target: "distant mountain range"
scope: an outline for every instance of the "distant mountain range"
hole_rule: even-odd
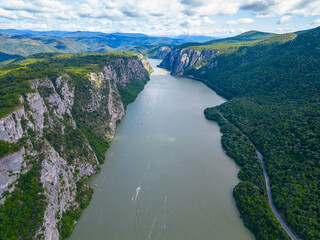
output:
[[[197,42],[201,43],[206,42],[212,40],[219,39],[219,38],[207,36],[201,35],[179,35],[175,37],[178,39],[182,39],[186,41],[187,42]]]
[[[8,29],[6,30],[0,30],[0,52],[2,53],[0,56],[0,61],[4,61],[22,56],[26,56],[42,52],[57,52],[64,53],[87,52],[97,52],[115,50],[137,50],[141,46],[147,50],[142,53],[147,54],[148,50],[161,45],[173,45],[173,46],[192,41],[195,42],[202,42],[215,39],[212,37],[197,35],[182,35],[175,37],[160,37],[150,36],[139,33],[107,33],[83,31],[70,32],[66,31],[40,31],[22,30]]]

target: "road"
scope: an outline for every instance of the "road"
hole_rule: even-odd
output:
[[[282,227],[286,232],[292,240],[302,240],[296,236],[291,230],[287,224],[284,219],[280,214],[276,208],[274,204],[271,192],[270,184],[269,183],[269,179],[264,162],[263,157],[263,155],[256,149],[255,149],[258,156],[261,162],[265,179],[266,186],[267,190],[268,200],[272,210],[277,220],[278,220]],[[229,120],[225,118],[223,114],[220,111],[220,116],[225,120],[229,122]],[[244,135],[240,129],[238,129],[243,135]],[[253,144],[252,144],[253,146],[255,145]]]
[[[269,183],[269,179],[265,166],[263,158],[263,156],[257,149],[256,152],[261,162],[265,179],[267,191],[268,199],[269,203],[274,214],[277,219],[281,225],[284,230],[285,230],[292,240],[300,240],[299,238],[295,236],[282,217],[276,208],[274,204],[271,192],[270,184]]]

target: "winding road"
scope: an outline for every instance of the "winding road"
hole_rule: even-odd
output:
[[[293,240],[300,240],[299,238],[295,236],[295,235],[290,229],[287,224],[284,220],[280,214],[277,210],[274,204],[271,192],[270,184],[269,183],[269,179],[265,166],[263,159],[263,155],[256,149],[256,152],[261,162],[265,179],[267,191],[268,199],[269,203],[274,214],[277,220],[278,220],[282,227],[290,237]]]
[[[267,190],[268,200],[272,210],[276,218],[279,222],[282,227],[286,232],[292,240],[302,240],[296,236],[291,230],[285,221],[276,208],[274,204],[271,192],[270,184],[269,183],[269,179],[264,162],[263,157],[263,155],[255,148],[257,154],[261,162],[265,179],[266,186]],[[224,120],[229,122],[230,124],[230,121],[224,117],[223,113],[219,112],[220,115]],[[245,134],[239,129],[238,129],[242,134],[243,135]],[[252,143],[253,146],[255,147],[256,146]]]

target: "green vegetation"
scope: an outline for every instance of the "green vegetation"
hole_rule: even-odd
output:
[[[275,217],[272,211],[271,211],[269,203],[265,196],[262,196],[259,190],[255,185],[248,182],[240,182],[234,189],[233,194],[236,200],[236,203],[246,227],[248,227],[256,237],[256,239],[267,240],[273,239],[274,240],[279,240],[290,239],[284,231]]]
[[[21,57],[20,55],[13,55],[4,53],[0,51],[0,62],[4,62],[9,60],[14,59]]]
[[[243,181],[235,187],[233,193],[242,218],[246,226],[253,232],[257,239],[265,240],[274,239],[290,239],[286,234],[275,217],[272,211],[268,201],[262,166],[256,152],[255,148],[247,137],[235,125],[224,119],[218,108],[209,108],[204,111],[206,118],[218,122],[220,130],[223,134],[221,141],[226,153],[238,163],[241,169],[238,175],[239,179]]]
[[[6,199],[4,204],[0,206],[0,239],[17,239],[32,240],[43,221],[44,213],[46,205],[47,205],[44,194],[44,190],[40,181],[41,169],[41,162],[36,164],[35,164],[33,168],[25,174],[20,175],[15,189]]]
[[[79,73],[85,78],[85,74],[94,71],[101,71],[105,62],[110,62],[115,60],[120,57],[126,58],[133,57],[137,54],[134,53],[126,52],[110,52],[106,53],[76,54],[73,55],[69,54],[39,54],[33,55],[31,59],[25,59],[17,60],[2,68],[0,68],[0,118],[4,117],[15,109],[20,106],[19,95],[25,96],[25,94],[32,91],[28,80],[39,79],[47,77],[52,80],[61,75],[68,73],[72,74]]]
[[[0,158],[6,155],[16,152],[20,149],[20,146],[17,144],[13,143],[9,143],[2,140],[0,140]]]
[[[147,82],[148,79],[140,80],[133,80],[135,79],[131,80],[129,84],[126,84],[125,88],[120,85],[118,85],[119,92],[123,101],[125,107],[126,109],[127,105],[135,100],[138,94],[139,93],[143,90],[144,86]]]
[[[229,53],[236,51],[239,47],[253,45],[262,41],[263,40],[268,39],[276,35],[277,34],[254,31],[250,31],[233,37],[221,39],[217,39],[202,43],[186,43],[178,46],[175,48],[189,48],[200,51],[214,49],[212,50],[217,50],[224,54]]]
[[[216,40],[201,44],[198,44],[194,46],[188,46],[191,48],[199,51],[208,50],[218,50],[221,56],[220,57],[224,56],[224,58],[228,58],[229,55],[235,52],[239,55],[248,54],[244,51],[248,50],[248,47],[259,47],[260,51],[254,50],[253,56],[261,52],[261,50],[267,50],[263,48],[270,48],[274,46],[294,39],[297,35],[293,33],[279,35],[271,34],[262,35],[266,38],[245,38],[241,40],[237,36],[229,39]],[[249,53],[248,56],[252,57]]]
[[[213,59],[203,63],[201,69],[191,68],[185,70],[184,74],[200,79],[220,94],[231,100],[212,110],[223,114],[225,118],[245,135],[263,155],[269,176],[272,193],[276,207],[285,217],[288,223],[301,239],[320,240],[320,197],[319,193],[320,183],[320,95],[320,67],[319,47],[320,27],[311,30],[293,34],[278,35],[262,40],[255,41],[221,53]],[[258,182],[254,182],[251,175],[245,180],[240,172],[239,177],[244,181],[235,188],[234,193],[242,218],[258,239],[284,239],[271,236],[265,238],[261,236],[274,232],[272,216],[268,221],[265,215],[261,215],[265,206],[265,194],[263,195]],[[242,136],[236,136],[229,141],[223,140],[223,144],[229,155],[233,157],[242,167],[242,171],[247,171],[247,167],[242,165],[233,154],[242,152],[237,143]],[[250,173],[263,170],[249,164]],[[213,61],[217,61],[216,67],[209,67]],[[209,118],[222,123],[215,117],[209,116]],[[253,203],[261,205],[256,207]],[[223,126],[220,131],[225,131]]]
[[[65,39],[42,37],[13,36],[8,35],[0,34],[0,51],[1,51],[7,54],[11,54],[25,56],[43,52],[54,53],[52,52],[63,53],[68,53],[85,52],[90,50],[90,48],[93,48],[95,44],[89,40],[87,41],[76,41],[76,39]],[[96,47],[96,48],[90,51],[104,51],[111,49],[106,43]],[[16,58],[20,56],[16,56]]]
[[[86,138],[78,128],[74,129],[72,125],[68,122],[61,119],[57,120],[64,124],[65,129],[64,130],[64,134],[62,133],[61,126],[57,125],[52,128],[44,128],[44,136],[50,143],[59,154],[62,157],[67,160],[69,164],[72,164],[74,159],[80,157],[85,158],[89,155],[88,150],[85,145],[86,141]]]
[[[87,184],[83,181],[79,181],[78,183],[77,181],[77,190],[78,190],[76,198],[76,202],[79,206],[79,208],[74,207],[74,209],[67,210],[63,215],[61,219],[58,223],[58,227],[59,233],[60,234],[59,239],[64,239],[70,236],[71,235],[75,220],[78,220],[81,215],[82,211],[87,207],[89,203],[92,198],[93,193],[93,189],[86,185]]]

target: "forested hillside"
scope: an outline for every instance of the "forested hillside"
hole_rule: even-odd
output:
[[[260,40],[256,40],[250,43],[238,43],[229,51],[226,43],[222,49],[220,42],[219,54],[210,59],[184,69],[183,75],[199,79],[230,100],[215,108],[206,110],[206,117],[218,121],[222,128],[223,135],[222,142],[227,151],[243,168],[239,175],[243,181],[234,189],[234,194],[243,219],[247,226],[254,232],[258,239],[283,239],[275,234],[273,224],[265,220],[266,216],[265,212],[266,194],[257,181],[248,174],[260,175],[261,168],[246,164],[248,154],[244,152],[243,146],[249,141],[248,149],[251,143],[263,154],[269,176],[273,198],[277,208],[284,216],[287,222],[301,239],[320,239],[320,66],[320,27],[303,32],[273,36]],[[215,45],[188,46],[189,48],[204,52],[207,48],[215,49]],[[221,116],[231,122],[230,127]],[[265,228],[260,228],[262,223]],[[241,137],[243,132],[245,138]]]
[[[155,37],[143,34],[123,33],[110,33],[79,31],[75,32],[59,31],[50,31],[46,32],[25,30],[0,30],[0,62],[15,58],[22,56],[27,56],[38,53],[54,53],[52,52],[63,53],[92,52],[98,52],[116,50],[125,50],[136,51],[151,57],[156,57],[159,49],[163,45],[173,46],[187,42],[191,37],[195,40],[211,39],[208,37],[200,36],[184,36],[184,38]]]

